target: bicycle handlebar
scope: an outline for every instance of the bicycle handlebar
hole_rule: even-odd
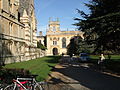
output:
[[[17,78],[35,78],[39,75],[17,75]]]

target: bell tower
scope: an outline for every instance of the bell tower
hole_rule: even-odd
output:
[[[50,18],[49,19],[48,31],[52,32],[56,32],[60,31],[60,23],[58,18],[57,18],[54,20]]]

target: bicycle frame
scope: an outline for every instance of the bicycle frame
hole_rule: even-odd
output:
[[[19,90],[33,90],[37,88],[40,90],[43,90],[43,88],[40,84],[40,83],[37,82],[34,76],[28,77],[23,77],[25,76],[21,77],[17,77],[17,79],[13,79],[13,81],[14,85],[12,85],[13,89],[11,90],[16,90],[17,87]],[[6,88],[10,88],[9,87],[8,85],[5,89],[6,90],[10,90]],[[41,83],[42,85],[42,82]]]
[[[29,90],[22,84],[28,83],[26,82],[32,81],[32,86],[31,90],[34,90],[34,86],[35,84],[38,85],[37,80],[36,82],[35,78],[17,78],[17,80],[15,80],[17,86],[18,86],[17,83],[18,83],[21,88],[20,90],[24,90],[22,89],[27,90]],[[21,82],[18,80],[26,80],[22,82]],[[40,86],[39,86],[40,88],[42,87]]]
[[[27,88],[22,84],[25,84],[30,81],[25,81],[21,82],[18,80],[13,79],[13,81],[15,85],[13,90],[15,90],[15,89],[17,86],[20,87],[20,90],[27,90]]]

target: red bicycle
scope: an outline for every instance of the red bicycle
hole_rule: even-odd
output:
[[[28,76],[18,76],[17,79],[13,79],[13,84],[9,85],[3,89],[6,90],[44,90],[44,87],[43,86],[47,83],[43,82],[37,82],[35,79],[35,77],[38,75],[28,75],[30,76],[26,75]]]

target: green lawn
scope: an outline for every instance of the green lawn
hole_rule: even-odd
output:
[[[37,80],[40,81],[45,79],[46,78],[47,78],[49,72],[50,74],[51,67],[50,67],[47,65],[54,66],[58,63],[58,61],[60,58],[60,56],[45,56],[47,57],[43,57],[38,59],[22,62],[16,63],[5,65],[4,69],[5,68],[9,68],[8,69],[12,68],[21,69],[29,70],[31,74],[37,74],[38,75]]]
[[[109,55],[111,56],[111,60],[115,60],[116,61],[120,60],[120,55]],[[90,58],[93,59],[99,59],[100,55],[90,55]],[[106,59],[108,59],[108,55],[104,55]]]
[[[105,59],[106,57],[104,64],[106,67],[108,69],[114,72],[119,73],[120,73],[120,55],[111,55],[111,59],[109,61],[108,56],[109,55],[105,55]],[[92,62],[96,64],[97,64],[98,58],[99,60],[99,55],[90,55],[91,59]]]

